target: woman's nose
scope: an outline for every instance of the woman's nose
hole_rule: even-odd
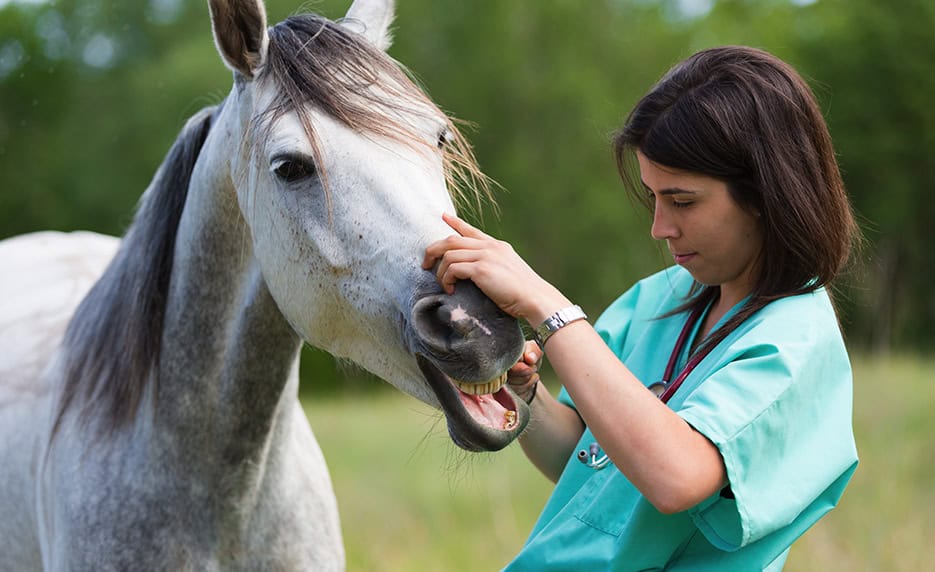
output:
[[[667,213],[665,208],[656,204],[653,214],[653,221],[651,229],[651,236],[657,240],[664,240],[677,238],[678,230],[671,217]]]

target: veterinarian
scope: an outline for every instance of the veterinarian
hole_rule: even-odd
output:
[[[511,371],[510,384],[530,404],[532,419],[521,441],[525,454],[556,486],[527,542],[507,570],[781,570],[793,542],[835,506],[858,464],[852,429],[852,371],[828,288],[845,266],[858,233],[826,126],[810,88],[790,66],[766,52],[746,47],[722,47],[699,52],[673,67],[638,103],[612,141],[625,188],[647,202],[652,212],[651,236],[667,245],[675,264],[634,284],[591,324],[580,308],[528,266],[507,243],[494,239],[452,215],[444,218],[457,233],[428,247],[424,267],[437,266],[438,281],[450,292],[458,280],[472,280],[507,313],[529,322],[538,341],[527,343],[525,356]],[[538,370],[543,352],[564,386],[557,399],[540,385]],[[561,217],[537,223],[561,233]]]

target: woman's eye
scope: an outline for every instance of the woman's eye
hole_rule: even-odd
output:
[[[295,182],[310,177],[315,174],[315,169],[314,164],[307,160],[300,158],[284,158],[282,159],[277,159],[273,161],[273,171],[282,181],[290,183]]]
[[[686,208],[692,205],[692,201],[673,201],[672,203],[675,208]]]

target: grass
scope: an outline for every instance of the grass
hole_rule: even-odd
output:
[[[786,569],[792,571],[833,570],[862,571],[913,571],[929,569],[935,559],[935,460],[932,454],[935,443],[935,386],[935,361],[901,357],[892,359],[856,360],[854,426],[861,463],[838,508],[820,522],[794,546]]]
[[[307,401],[307,413],[327,458],[339,502],[349,571],[476,571],[500,569],[520,549],[551,489],[551,484],[527,462],[517,444],[495,454],[465,454],[450,444],[441,414],[404,395],[388,390],[356,396]],[[863,571],[912,571],[925,569],[935,558],[935,491],[933,448],[935,444],[935,390],[929,386],[935,378],[935,360],[900,358],[855,360],[855,404],[854,423],[861,463],[841,505],[795,544],[785,570],[793,572],[834,570]]]

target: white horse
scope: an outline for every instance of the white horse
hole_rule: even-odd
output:
[[[234,72],[234,86],[225,101],[190,118],[142,198],[134,221],[122,241],[88,233],[39,233],[0,242],[0,570],[324,570],[344,568],[344,557],[335,499],[325,464],[297,398],[299,349],[304,341],[351,360],[417,398],[444,410],[453,442],[468,450],[496,450],[513,441],[528,421],[527,406],[503,387],[504,373],[521,354],[521,328],[467,282],[449,297],[420,266],[425,245],[451,233],[439,216],[454,209],[445,180],[458,172],[480,175],[455,127],[386,55],[392,2],[357,0],[340,24],[312,15],[295,16],[269,29],[261,0],[209,0],[215,39],[223,60]]]

